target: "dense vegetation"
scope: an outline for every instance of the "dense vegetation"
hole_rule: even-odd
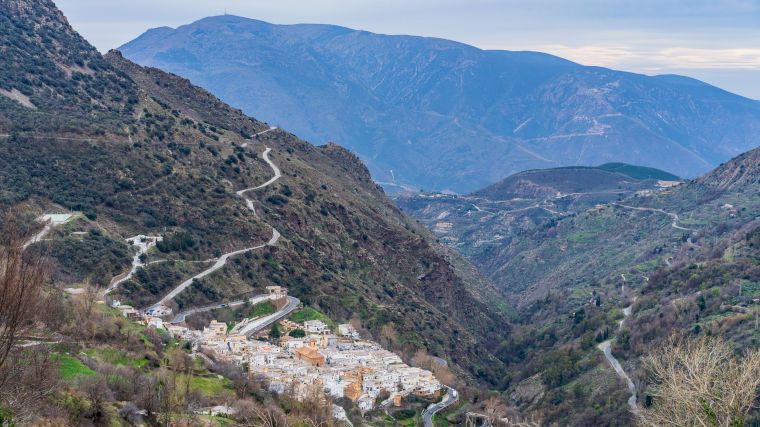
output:
[[[127,247],[123,241],[117,241],[104,235],[100,230],[94,229],[83,235],[68,236],[62,239],[58,239],[38,245],[31,250],[46,252],[56,263],[54,281],[58,283],[79,283],[88,282],[95,286],[106,287],[112,278],[128,268],[130,256]],[[74,258],[78,262],[70,262]]]
[[[316,148],[279,129],[249,140],[268,126],[245,116],[177,76],[137,66],[114,52],[101,59],[92,47],[84,46],[90,78],[69,88],[78,77],[64,73],[60,94],[30,80],[32,108],[0,95],[0,123],[50,121],[36,131],[11,129],[8,137],[0,137],[0,206],[24,211],[18,218],[29,220],[46,211],[79,211],[83,220],[50,234],[50,240],[33,246],[29,254],[49,254],[53,269],[41,318],[32,323],[55,345],[52,353],[21,351],[17,360],[37,369],[48,388],[37,416],[72,424],[131,418],[137,409],[147,409],[154,424],[194,406],[215,404],[230,398],[251,399],[266,407],[273,402],[235,370],[187,360],[183,344],[143,329],[94,305],[93,292],[65,298],[59,290],[85,281],[101,286],[128,269],[132,254],[124,239],[140,234],[163,234],[166,239],[145,256],[149,263],[112,295],[127,303],[143,308],[226,252],[268,242],[274,226],[283,236],[277,244],[231,259],[226,267],[195,282],[173,302],[181,309],[259,292],[268,284],[284,285],[307,306],[293,317],[351,322],[363,333],[410,360],[432,360],[427,354],[444,358],[460,377],[457,387],[478,404],[489,388],[507,402],[548,422],[594,425],[631,422],[625,407],[626,391],[596,348],[599,343],[614,338],[613,352],[625,360],[627,370],[672,328],[690,335],[724,334],[737,349],[757,345],[757,248],[760,243],[754,222],[760,213],[758,152],[748,153],[700,180],[659,192],[623,175],[605,171],[604,196],[510,201],[506,206],[464,198],[449,198],[464,218],[492,215],[504,240],[483,246],[480,268],[502,286],[497,291],[456,254],[435,244],[433,236],[390,204],[357,157],[333,144]],[[50,1],[0,0],[12,31],[3,33],[12,44],[20,33],[34,55],[14,54],[17,61],[2,84],[25,79],[14,71],[42,64],[68,64],[65,48],[50,50],[28,29],[51,28],[76,46],[76,37]],[[283,178],[269,187],[249,194],[255,215],[234,192],[267,181],[272,171],[260,156],[264,146],[271,148],[270,158],[283,169]],[[287,400],[269,408],[284,417],[322,412]],[[30,416],[28,402],[0,409],[0,415]],[[618,331],[622,310],[636,296],[632,318]],[[272,308],[246,307],[231,317],[256,315]],[[119,87],[137,97],[134,103],[116,100]],[[22,377],[13,385],[25,393],[34,381]],[[418,416],[401,410],[391,412],[406,423]],[[61,109],[54,103],[74,97],[79,105]],[[227,381],[212,375],[212,370],[223,370]],[[585,174],[581,184],[598,183]],[[88,113],[102,119],[91,125]],[[499,213],[504,208],[528,214]],[[26,225],[27,236],[37,226]],[[640,396],[647,403],[645,385]]]
[[[0,130],[7,132],[25,132],[42,133],[49,132],[78,133],[80,125],[92,129],[95,135],[115,131],[120,132],[124,125],[130,122],[130,113],[139,101],[136,87],[125,74],[111,68],[97,52],[77,32],[65,31],[67,25],[60,12],[54,11],[52,16],[47,4],[43,2],[22,2],[3,0],[0,4],[0,37],[3,42],[3,54],[0,60],[0,90],[17,93],[30,105],[26,106],[0,95],[3,111],[0,120]],[[90,102],[95,97],[99,102]]]

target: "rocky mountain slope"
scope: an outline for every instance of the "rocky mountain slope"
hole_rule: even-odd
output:
[[[471,272],[460,274],[452,265],[456,256],[439,247],[429,233],[401,213],[372,181],[368,171],[358,158],[336,145],[314,147],[292,135],[246,116],[180,77],[132,63],[114,51],[103,57],[74,31],[51,1],[1,0],[3,60],[11,64],[0,71],[0,199],[4,210],[17,205],[33,212],[82,211],[82,222],[54,234],[52,239],[32,247],[49,252],[61,272],[54,275],[58,289],[86,280],[105,287],[112,280],[111,274],[128,266],[126,238],[140,234],[165,236],[166,243],[160,251],[149,253],[143,277],[133,277],[116,290],[115,297],[143,309],[198,270],[194,263],[269,241],[275,228],[282,236],[276,245],[234,259],[229,266],[193,284],[175,303],[182,308],[262,289],[271,284],[286,285],[295,296],[339,321],[357,320],[368,333],[409,357],[420,348],[450,360],[467,377],[496,385],[503,375],[502,364],[489,352],[508,331],[504,317],[491,296],[496,290]],[[252,210],[235,191],[266,182],[273,171],[261,155],[269,147],[269,158],[282,169],[282,178],[262,191],[249,194]],[[99,254],[114,253],[100,262],[89,262]]]
[[[611,356],[617,357],[635,385],[639,404],[651,402],[641,361],[652,348],[672,334],[694,335],[715,334],[730,338],[737,350],[760,344],[760,331],[754,323],[760,311],[756,280],[757,260],[755,247],[760,206],[757,158],[760,148],[739,156],[695,180],[673,187],[624,191],[613,185],[613,192],[591,200],[576,199],[567,210],[558,209],[556,202],[568,198],[520,199],[533,194],[550,194],[558,185],[548,186],[552,191],[535,191],[546,187],[552,169],[537,175],[542,186],[520,174],[492,187],[486,194],[517,197],[500,201],[471,196],[415,195],[398,198],[398,204],[433,230],[440,238],[468,255],[482,273],[491,279],[516,309],[512,314],[512,333],[496,356],[508,364],[508,397],[525,412],[541,413],[545,420],[561,420],[573,425],[633,423],[626,402],[631,396],[597,346],[611,339]],[[582,183],[594,187],[600,180],[586,180],[589,170],[579,169],[579,180],[571,185],[559,178],[565,189],[577,190]],[[561,169],[557,176],[566,178],[569,171]],[[514,185],[522,180],[531,184]]]
[[[522,170],[621,161],[664,169],[685,177],[694,177],[755,146],[760,130],[760,104],[689,78],[677,76],[651,77],[595,67],[587,67],[553,56],[532,52],[486,51],[451,41],[419,37],[382,35],[327,25],[276,25],[229,15],[202,19],[186,26],[151,30],[120,48],[128,59],[182,75],[250,114],[282,125],[315,144],[333,140],[359,154],[376,180],[393,189],[397,186],[439,191],[471,192]]]

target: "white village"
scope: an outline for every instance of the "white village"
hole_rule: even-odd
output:
[[[381,405],[400,405],[404,397],[412,395],[437,396],[443,387],[430,371],[405,364],[399,356],[381,347],[378,343],[361,338],[355,328],[348,324],[339,324],[334,331],[323,320],[308,320],[298,323],[282,318],[285,308],[294,309],[287,302],[287,290],[279,286],[269,286],[267,295],[254,297],[250,301],[260,303],[267,299],[282,308],[273,314],[239,322],[230,328],[226,323],[213,320],[202,330],[195,330],[176,324],[166,323],[160,318],[117,303],[113,304],[125,315],[151,327],[167,330],[175,338],[192,343],[194,350],[210,354],[219,360],[234,363],[246,369],[250,376],[266,378],[271,392],[282,393],[289,391],[297,398],[305,398],[316,388],[334,399],[347,397],[364,413],[374,409],[382,395]],[[286,333],[277,339],[270,339],[266,327],[275,323]],[[334,416],[339,419],[346,417],[343,409],[334,404]],[[287,333],[299,331],[292,336]]]
[[[276,245],[281,236],[273,226],[271,238],[267,243],[232,251],[211,260],[213,265],[176,286],[153,305],[143,309],[137,309],[108,295],[146,265],[142,257],[164,237],[140,235],[125,240],[136,249],[130,270],[114,278],[103,293],[104,301],[127,317],[152,328],[164,330],[179,340],[190,343],[194,354],[207,355],[219,361],[237,363],[249,376],[265,379],[270,391],[280,394],[288,392],[300,401],[313,397],[316,389],[318,397],[347,398],[364,414],[380,406],[401,405],[404,398],[412,395],[434,397],[444,394],[440,403],[430,405],[424,415],[427,426],[433,414],[458,400],[457,392],[441,384],[430,371],[405,364],[399,356],[383,348],[378,343],[362,338],[356,329],[349,324],[341,324],[333,328],[323,319],[307,319],[300,323],[286,319],[302,305],[299,299],[288,295],[287,288],[280,286],[266,286],[266,292],[246,299],[187,309],[174,315],[170,302],[194,282],[224,267],[230,257]],[[187,317],[198,313],[247,305],[254,306],[268,301],[277,308],[274,313],[245,319],[233,325],[213,320],[200,331],[183,326]],[[237,191],[249,209],[256,213],[245,192],[266,187],[282,176],[280,169],[267,157],[271,150],[268,146],[261,155],[274,172],[274,177],[262,185]],[[46,227],[29,244],[42,239],[51,228],[73,218],[74,214],[57,217],[43,217]],[[345,408],[332,404],[333,418],[347,420]],[[268,334],[269,326],[285,332],[275,337]],[[273,127],[261,134],[277,129]]]

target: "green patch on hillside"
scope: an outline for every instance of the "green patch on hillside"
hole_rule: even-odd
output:
[[[114,365],[129,366],[137,368],[141,368],[145,366],[150,362],[144,357],[138,357],[130,356],[127,352],[111,347],[106,347],[102,348],[97,348],[87,349],[86,354],[90,357]]]
[[[748,297],[756,298],[760,296],[760,282],[755,282],[747,280],[742,280],[741,282],[742,290],[742,294]]]
[[[306,321],[313,320],[320,320],[326,323],[330,328],[334,328],[334,322],[328,317],[324,314],[313,308],[309,307],[305,307],[295,312],[290,316],[290,320],[297,323],[302,323]]]
[[[583,243],[592,241],[596,238],[596,234],[588,232],[578,232],[572,233],[567,235],[566,239],[570,242],[577,243]]]
[[[256,304],[251,307],[246,315],[248,319],[255,318],[266,316],[275,313],[277,309],[273,303],[269,300]]]
[[[202,415],[197,417],[200,420],[206,425],[218,427],[223,427],[237,425],[234,421],[228,418],[225,418],[221,416],[216,416]]]
[[[95,375],[95,372],[88,367],[78,359],[72,356],[64,354],[55,354],[52,359],[58,363],[59,376],[66,381],[71,381],[80,376],[88,376]]]
[[[204,377],[195,377],[190,378],[190,390],[203,394],[204,396],[217,398],[226,395],[230,397],[234,397],[234,392],[232,383],[228,378],[214,376]],[[188,377],[183,374],[178,376],[178,383],[185,385]]]

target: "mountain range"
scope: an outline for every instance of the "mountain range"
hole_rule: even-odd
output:
[[[495,251],[530,237],[533,231],[605,204],[631,197],[649,195],[663,191],[668,187],[681,183],[678,177],[665,171],[620,163],[612,163],[593,167],[568,167],[524,171],[513,175],[480,190],[466,195],[408,192],[397,194],[394,198],[400,208],[423,223],[442,241],[468,256],[487,276],[495,273],[487,266],[496,266],[508,262],[508,258],[498,255]],[[493,275],[491,280],[500,285],[506,294],[514,295],[519,287],[514,281],[504,281],[497,275]]]
[[[383,35],[328,25],[279,25],[227,15],[203,19],[174,29],[165,27],[150,30],[120,48],[126,57],[142,65],[153,66],[184,76],[250,115],[285,127],[315,144],[334,141],[358,154],[369,167],[374,179],[389,189],[407,188],[468,193],[515,173],[529,169],[598,164],[620,161],[663,169],[684,177],[694,177],[755,146],[760,135],[760,103],[686,77],[671,75],[653,77],[578,64],[543,53],[483,50],[457,42],[433,38]]]
[[[27,248],[26,256],[45,256],[50,271],[30,337],[10,358],[16,372],[0,389],[0,420],[59,425],[136,425],[142,417],[154,426],[195,419],[192,411],[238,400],[304,422],[297,416],[317,413],[299,402],[278,399],[239,369],[210,360],[168,336],[138,325],[97,301],[103,288],[124,279],[108,297],[143,310],[189,279],[187,288],[166,305],[176,310],[223,303],[282,284],[315,316],[345,322],[410,362],[435,356],[435,365],[451,368],[460,401],[435,416],[436,424],[465,424],[467,412],[508,409],[549,425],[633,425],[636,421],[627,403],[633,396],[643,408],[659,399],[643,365],[650,350],[674,334],[686,337],[722,336],[738,350],[760,346],[760,148],[737,154],[754,143],[757,103],[681,77],[646,77],[587,67],[537,53],[489,52],[442,40],[383,36],[326,26],[279,27],[235,17],[210,18],[185,28],[152,30],[142,40],[171,40],[183,31],[209,43],[225,83],[240,75],[240,61],[275,67],[278,73],[263,74],[268,91],[292,86],[287,101],[321,102],[326,132],[360,129],[372,138],[356,139],[383,152],[374,159],[354,147],[361,157],[336,144],[313,145],[274,125],[298,114],[252,118],[181,76],[132,62],[117,50],[102,55],[80,36],[51,0],[0,0],[0,207],[3,221],[19,221],[28,236],[43,228],[36,220],[43,214],[72,213],[73,218]],[[609,142],[609,153],[628,147],[669,164],[661,170],[624,149],[630,164],[604,157],[584,157],[590,165],[541,169],[526,160],[509,176],[509,167],[477,143],[534,158],[538,147],[562,159],[574,144],[591,147],[596,139]],[[409,162],[401,186],[429,175],[429,186],[468,192],[464,195],[413,192],[398,195],[394,204],[375,181],[390,161]],[[411,407],[352,416],[355,423],[403,425],[388,414],[403,411],[412,423],[431,402],[410,396]],[[217,36],[220,27],[233,47],[273,38],[281,45],[226,58]],[[420,138],[408,144],[376,144],[383,129],[414,124]],[[549,121],[572,133],[590,124],[602,134],[554,138]],[[161,243],[141,257],[133,244],[142,235],[162,235]],[[189,49],[165,51],[168,57],[184,57],[202,71],[208,64]],[[485,126],[529,133],[533,138],[497,137]],[[615,356],[632,381],[633,393],[609,362]],[[445,133],[459,144],[451,153],[435,145]],[[314,85],[324,97],[307,97],[298,84]],[[395,102],[416,104],[408,115],[388,107]],[[686,179],[737,152],[736,156],[695,179]],[[495,111],[463,95],[492,98]],[[322,63],[328,47],[346,56]],[[388,79],[364,75],[361,70],[390,71]],[[444,152],[461,162],[432,164]],[[505,116],[529,106],[533,117]],[[351,124],[355,113],[377,126]],[[143,263],[136,274],[128,275],[135,256]],[[756,408],[744,420],[751,425],[760,419]],[[218,269],[199,277],[210,265],[229,260]],[[347,116],[328,114],[337,104]],[[315,48],[295,48],[308,38]],[[229,426],[228,418],[207,421]],[[289,66],[306,74],[284,73]],[[342,81],[323,87],[325,78]]]

